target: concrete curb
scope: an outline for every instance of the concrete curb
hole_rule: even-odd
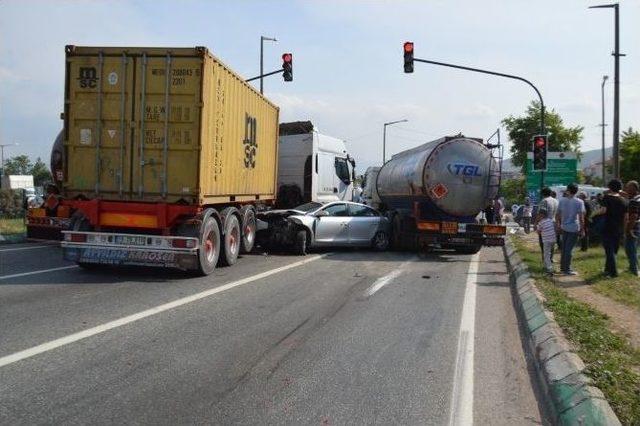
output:
[[[519,319],[525,331],[527,346],[534,362],[540,386],[554,424],[569,425],[617,425],[621,424],[602,393],[583,372],[585,365],[578,355],[574,352],[554,319],[553,314],[544,308],[544,297],[537,288],[525,264],[517,253],[510,238],[506,238],[504,250],[512,291]]]

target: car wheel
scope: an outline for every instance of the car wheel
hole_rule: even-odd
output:
[[[388,249],[390,241],[389,240],[389,235],[384,231],[378,231],[373,238],[372,243],[372,247],[377,251],[384,251]]]
[[[294,246],[294,252],[298,255],[305,256],[307,253],[307,233],[303,230],[297,231]]]

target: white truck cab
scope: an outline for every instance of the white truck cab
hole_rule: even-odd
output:
[[[355,160],[347,153],[345,141],[319,133],[310,121],[280,123],[280,134],[278,150],[279,163],[278,170],[278,189],[277,206],[284,208],[289,208],[307,202],[354,201]]]

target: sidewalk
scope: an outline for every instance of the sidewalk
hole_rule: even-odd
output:
[[[576,267],[580,275],[574,276],[554,275],[552,279],[555,284],[565,290],[569,297],[588,304],[609,317],[614,331],[627,337],[634,348],[640,349],[640,307],[636,306],[634,297],[640,297],[640,277],[636,291],[630,290],[631,294],[620,295],[615,293],[603,294],[603,290],[587,281],[595,281],[584,277],[582,268]],[[537,233],[532,232],[520,236],[528,248],[540,255]],[[586,256],[602,255],[602,268],[604,265],[604,253],[601,248],[595,248]],[[584,254],[577,247],[574,251],[574,258],[577,262]],[[559,265],[560,259],[559,251],[557,247],[554,258],[555,266]],[[626,266],[626,259],[620,257],[618,265],[621,270]],[[593,263],[597,263],[599,258],[595,258]],[[623,299],[628,303],[621,303]],[[602,281],[608,279],[603,277]]]

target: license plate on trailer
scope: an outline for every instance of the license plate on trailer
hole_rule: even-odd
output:
[[[458,223],[456,222],[442,222],[442,233],[449,234],[457,234],[458,232]]]
[[[147,238],[143,236],[133,236],[123,235],[119,235],[115,237],[115,244],[126,245],[141,246],[145,246]]]

